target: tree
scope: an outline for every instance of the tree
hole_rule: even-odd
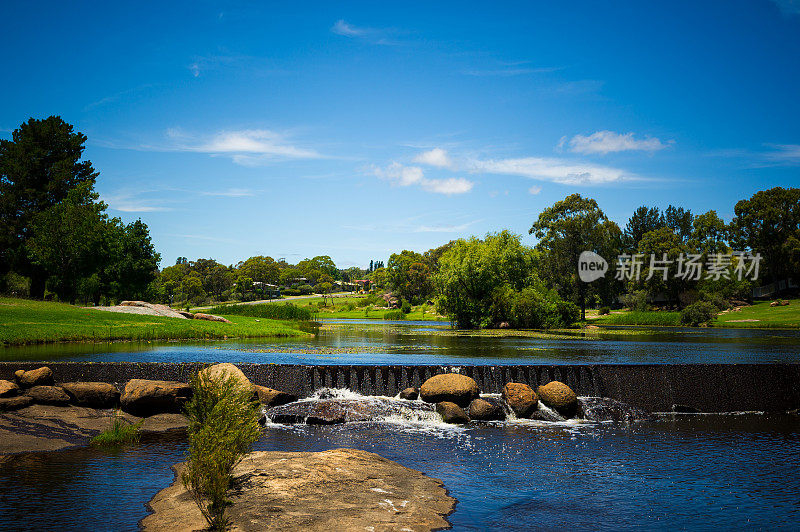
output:
[[[245,300],[248,294],[252,291],[253,287],[253,280],[248,277],[240,275],[237,279],[235,285],[236,291],[240,296],[240,300]]]
[[[665,219],[657,207],[649,208],[645,206],[639,206],[629,220],[624,231],[627,248],[631,251],[635,251],[638,247],[639,242],[645,233],[655,230],[666,225]]]
[[[147,299],[148,289],[157,276],[160,255],[156,251],[151,239],[147,225],[139,219],[125,226],[117,217],[108,222],[105,234],[105,245],[107,264],[102,273],[103,286],[107,287],[114,282],[114,290],[105,289],[108,295],[118,300],[125,299]]]
[[[728,227],[723,220],[719,218],[716,211],[712,210],[694,217],[691,237],[689,243],[692,248],[706,255],[721,252],[727,249],[727,244],[729,231]]]
[[[676,207],[669,205],[665,211],[664,216],[664,225],[669,228],[685,242],[690,238],[692,234],[694,217],[690,210],[686,210],[680,207]]]
[[[195,272],[193,272],[187,275],[182,279],[180,288],[186,300],[193,303],[198,304],[202,303],[206,299],[206,294],[203,288],[201,276]]]
[[[664,294],[669,301],[676,303],[680,301],[679,296],[689,285],[688,281],[682,277],[678,276],[679,258],[682,254],[686,257],[690,250],[678,235],[670,227],[665,226],[644,234],[639,244],[638,252],[644,256],[642,274],[638,284],[646,290],[651,299],[660,294]]]
[[[272,257],[266,256],[256,256],[248,258],[246,261],[237,264],[237,269],[239,274],[250,278],[255,282],[267,284],[277,284],[280,279],[280,271],[278,265]]]
[[[607,219],[595,200],[590,198],[584,198],[578,194],[573,194],[543,211],[528,232],[534,234],[539,241],[536,247],[543,252],[544,268],[540,269],[551,281],[553,285],[560,287],[559,292],[563,298],[572,297],[581,307],[581,318],[585,321],[586,296],[589,289],[588,284],[581,281],[578,275],[578,261],[580,254],[584,251],[602,252],[607,238],[606,231],[608,227],[604,223]]]
[[[416,304],[424,302],[433,293],[433,287],[430,278],[430,270],[423,256],[412,251],[404,250],[399,254],[391,254],[386,269],[388,282],[393,291],[402,298]]]
[[[800,249],[796,244],[800,239],[800,189],[777,187],[754,194],[749,200],[740,200],[735,206],[735,216],[731,223],[732,235],[732,244],[737,251],[742,251],[746,248],[762,255],[768,274],[773,282],[785,279],[789,277],[797,279],[800,272],[800,254],[796,253]]]
[[[27,246],[32,234],[31,227],[35,217],[65,200],[71,190],[81,184],[90,192],[98,175],[90,161],[81,161],[86,138],[82,133],[73,132],[73,127],[55,115],[42,120],[31,119],[12,132],[12,140],[0,140],[0,275],[5,274],[10,268],[31,278],[31,296],[39,298],[43,297],[47,273],[38,261],[34,261]]]

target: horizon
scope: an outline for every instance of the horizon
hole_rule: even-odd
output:
[[[293,262],[329,254],[340,268],[367,265],[404,249],[422,252],[455,239],[508,230],[523,235],[526,245],[536,242],[527,232],[541,210],[575,192],[595,199],[608,217],[623,227],[637,206],[680,206],[699,214],[713,209],[729,223],[735,203],[762,189],[800,185],[800,106],[795,89],[800,81],[800,4],[792,0],[749,0],[740,2],[600,5],[588,3],[487,6],[404,4],[402,8],[364,3],[308,8],[204,3],[113,5],[99,11],[87,5],[3,6],[7,42],[22,43],[0,61],[8,80],[0,99],[0,139],[29,119],[58,115],[88,137],[84,154],[99,173],[96,187],[110,214],[128,222],[141,218],[148,226],[164,268],[179,258],[211,258],[229,265],[260,254]],[[28,39],[33,26],[39,39]]]

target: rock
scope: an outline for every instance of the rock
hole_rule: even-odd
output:
[[[0,411],[6,411],[17,410],[29,406],[33,403],[33,399],[28,396],[23,395],[12,397],[0,398]]]
[[[186,311],[179,311],[181,310],[177,311],[179,314],[188,319],[192,319],[194,318],[194,314],[190,312]]]
[[[225,318],[218,316],[208,314],[200,313],[195,313],[192,319],[199,320],[214,321],[216,322],[233,323]]]
[[[253,385],[253,390],[259,402],[266,407],[280,406],[286,404],[296,401],[297,397],[281,391],[258,385]]]
[[[389,417],[400,417],[406,419],[435,419],[434,406],[426,403],[397,400],[374,397],[367,397],[360,399],[336,399],[306,400],[289,403],[285,405],[269,408],[265,414],[275,423],[287,424],[300,423],[329,425],[350,422],[381,421]]]
[[[502,393],[503,398],[518,418],[529,418],[536,409],[538,403],[538,399],[536,394],[531,387],[523,383],[518,383],[510,382],[505,384]]]
[[[424,382],[420,389],[420,395],[423,401],[431,403],[438,403],[443,401],[452,402],[463,408],[468,406],[472,400],[479,396],[479,390],[477,384],[472,378],[455,373],[446,373],[432,377]]]
[[[69,382],[60,385],[69,396],[72,403],[81,406],[96,408],[111,408],[118,404],[120,396],[118,389],[112,384],[101,382]]]
[[[231,363],[219,363],[208,367],[200,371],[201,378],[209,377],[211,378],[223,380],[227,377],[233,377],[244,389],[251,390],[253,386],[250,381],[238,367]]]
[[[445,423],[456,424],[463,424],[468,423],[470,419],[461,407],[455,403],[447,401],[443,401],[436,404],[436,410],[438,414],[440,414]]]
[[[469,410],[469,419],[481,421],[488,421],[505,420],[505,412],[501,403],[500,400],[493,398],[483,399],[485,398],[476,398],[470,403]]]
[[[600,397],[578,397],[578,417],[590,421],[603,422],[607,421],[622,422],[628,422],[644,420],[652,420],[656,417],[638,408],[613,399]]]
[[[248,454],[232,471],[233,485],[238,488],[229,492],[230,505],[227,511],[234,530],[251,530],[325,532],[350,530],[397,531],[405,530],[426,531],[450,528],[445,518],[454,508],[456,500],[449,495],[440,481],[369,452],[349,449],[335,449],[316,453],[261,451]],[[174,468],[177,474],[172,485],[160,491],[147,505],[154,511],[140,522],[145,531],[185,531],[206,529],[207,525],[193,499],[186,490],[180,478],[186,465],[180,464]]]
[[[555,422],[562,422],[567,420],[556,411],[548,407],[541,402],[539,402],[536,409],[531,413],[528,419],[540,421]]]
[[[19,370],[23,373],[15,372],[20,387],[27,388],[35,386],[52,386],[54,383],[52,372],[50,368],[45,366],[32,370],[27,371]]]
[[[418,399],[419,395],[419,390],[414,387],[410,387],[403,390],[399,393],[399,398],[407,400],[414,400]]]
[[[14,374],[15,376],[16,381],[19,382],[20,379],[25,372],[25,370],[19,369],[21,370],[16,370]]]
[[[180,413],[185,402],[191,397],[192,389],[188,384],[178,382],[137,379],[132,379],[126,384],[120,400],[123,410],[137,416],[147,416],[160,413]]]
[[[65,405],[69,403],[70,398],[61,387],[53,386],[33,386],[25,392],[35,403],[49,405]]]
[[[177,311],[166,305],[160,304],[154,304],[142,301],[122,301],[118,306],[125,307],[123,306],[140,307],[145,308],[149,310],[148,314],[182,319],[187,319],[180,311]]]
[[[498,328],[501,329],[510,329],[511,327],[509,322],[505,321],[500,323],[499,322]]]
[[[5,397],[10,397],[18,395],[19,391],[19,387],[16,383],[6,380],[0,380],[0,398]]]
[[[536,392],[540,400],[549,407],[554,409],[559,413],[567,417],[573,417],[577,409],[577,396],[567,385],[559,381],[552,381],[537,388]]]

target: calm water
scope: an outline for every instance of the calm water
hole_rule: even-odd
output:
[[[797,530],[800,525],[800,420],[793,416],[688,416],[627,427],[609,424],[545,426],[514,424],[451,428],[429,425],[371,423],[326,427],[269,427],[256,447],[261,450],[323,450],[342,446],[369,450],[440,479],[459,502],[450,519],[456,530],[617,529],[742,529]],[[0,530],[136,530],[138,520],[146,515],[145,501],[173,480],[169,466],[181,460],[186,447],[179,439],[146,443],[115,454],[86,449],[18,457],[0,466]]]
[[[457,336],[446,323],[424,322],[388,322],[331,320],[313,339],[289,340],[218,341],[199,344],[153,343],[73,344],[0,349],[0,360],[40,359],[45,360],[194,362],[242,362],[304,364],[419,364],[470,364],[493,365],[529,363],[701,363],[800,362],[800,330],[701,329],[665,328],[634,335],[635,328],[619,328],[619,333],[599,339],[581,338],[579,334],[568,336],[529,338],[512,338]]]

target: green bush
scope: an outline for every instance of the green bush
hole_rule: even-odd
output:
[[[111,428],[97,435],[90,440],[90,444],[104,447],[117,446],[125,444],[138,442],[140,437],[140,429],[144,421],[142,420],[133,424],[124,419],[119,409],[113,413]]]
[[[402,312],[403,311],[398,309],[396,310],[392,310],[385,313],[383,317],[384,320],[389,320],[393,321],[398,320],[406,320],[406,314]]]
[[[507,321],[513,328],[534,329],[545,329],[569,326],[578,320],[580,316],[580,311],[574,303],[562,300],[555,291],[545,289],[543,286],[529,287],[516,291],[507,286],[497,289],[492,297],[491,316],[486,326],[497,325]]]
[[[609,315],[611,311],[610,307],[606,306],[599,308],[599,315]]]
[[[298,286],[297,289],[299,291],[300,295],[309,295],[313,293],[314,291],[313,287],[307,284],[303,284]]]
[[[682,324],[694,327],[709,323],[715,316],[717,311],[713,304],[707,301],[699,301],[688,306],[680,312],[680,320]]]
[[[401,308],[401,312],[404,314],[409,314],[412,310],[412,306],[410,302],[404,300],[402,303]]]
[[[213,307],[208,313],[224,315],[236,315],[254,317],[268,319],[291,320],[300,320],[309,321],[313,318],[311,310],[288,303],[283,304],[277,303],[266,303],[254,305],[228,305]]]
[[[636,290],[622,296],[623,303],[632,311],[644,312],[650,310],[650,306],[648,302],[647,294],[647,290]]]
[[[287,296],[297,296],[301,295],[301,291],[295,288],[287,288],[281,290],[282,295]]]
[[[189,445],[186,469],[182,476],[182,480],[212,530],[226,530],[231,523],[225,513],[230,503],[226,497],[233,468],[250,449],[261,433],[258,421],[260,414],[260,405],[252,400],[252,391],[228,374],[212,375],[197,373],[192,380],[193,396],[186,406]]]

